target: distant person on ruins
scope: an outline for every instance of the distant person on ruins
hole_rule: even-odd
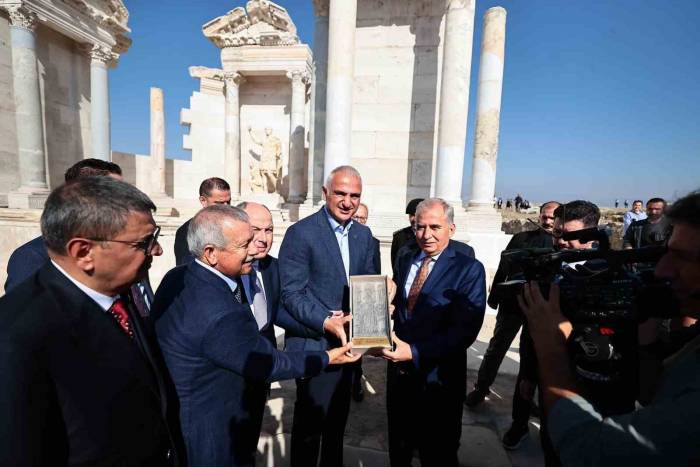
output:
[[[382,354],[389,362],[387,368],[387,406],[390,462],[392,467],[402,467],[411,465],[414,449],[418,450],[422,466],[456,467],[462,427],[462,408],[466,386],[466,351],[476,338],[483,320],[486,294],[484,266],[454,247],[450,240],[455,231],[453,208],[442,199],[432,198],[423,201],[417,206],[415,222],[416,238],[419,249],[417,254],[404,247],[397,259],[397,273],[394,277],[398,290],[394,300],[394,336],[395,350],[382,349]]]
[[[653,245],[664,245],[671,232],[671,224],[664,214],[666,207],[666,201],[662,198],[653,198],[647,201],[646,210],[647,218],[642,220],[632,222],[626,232],[623,239],[623,248],[627,249],[636,248]]]
[[[619,207],[619,199],[615,199],[614,205],[616,209]]]
[[[521,207],[523,200],[522,196],[519,194],[517,194],[514,200],[514,203],[516,212],[520,212]]]
[[[48,250],[41,235],[17,248],[10,256],[7,267],[7,279],[5,285],[5,294],[13,288],[40,269],[49,259]],[[90,158],[81,160],[70,167],[64,174],[65,182],[71,182],[79,178],[87,176],[109,176],[122,181],[122,170],[117,164],[99,159]]]
[[[500,197],[498,197],[497,204],[497,209],[500,210],[502,209],[503,205],[503,199]]]
[[[507,199],[506,204],[506,209],[509,210],[512,208],[513,203],[512,199]]]
[[[627,209],[628,209],[629,205],[629,203],[628,199],[625,199],[624,202],[624,208]]]
[[[406,245],[415,243],[415,234],[414,230],[415,212],[417,205],[424,199],[420,198],[417,198],[412,200],[407,204],[405,212],[408,216],[409,226],[403,228],[394,232],[393,234],[391,248],[391,261],[392,269],[394,267],[399,250]]]
[[[624,214],[623,219],[623,230],[622,234],[625,235],[629,227],[633,221],[640,221],[646,219],[647,215],[643,208],[643,204],[642,200],[635,200],[632,205],[632,209]]]
[[[224,180],[217,177],[213,177],[204,180],[200,185],[199,190],[199,202],[203,208],[213,205],[229,205],[231,201],[230,185]],[[174,244],[174,249],[176,262],[176,266],[184,264],[194,259],[190,252],[187,240],[189,226],[192,219],[190,219],[177,229]]]
[[[498,296],[496,285],[509,279],[519,271],[509,270],[507,264],[501,261],[494,276],[488,299],[489,306],[498,310],[494,332],[480,366],[474,388],[466,397],[465,404],[471,408],[478,406],[490,392],[490,387],[497,375],[501,363],[513,340],[524,323],[524,317],[514,297]],[[504,448],[511,450],[517,448],[528,433],[528,423],[536,381],[534,376],[519,372],[513,396],[512,415],[512,425],[503,438]],[[540,229],[515,234],[506,247],[506,251],[524,248],[551,248],[553,244],[552,232],[554,225],[554,213],[560,202],[550,201],[540,206],[539,221]]]

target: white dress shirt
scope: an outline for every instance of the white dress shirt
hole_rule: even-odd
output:
[[[427,255],[425,252],[421,251],[414,259],[411,264],[405,285],[404,289],[405,291],[405,297],[408,297],[410,290],[417,275],[419,269],[423,260]],[[432,261],[428,265],[428,276],[433,268],[441,253],[432,256]]]
[[[96,291],[83,284],[75,279],[64,270],[55,262],[51,260],[52,265],[67,278],[94,301],[105,311],[109,310],[113,304],[119,297],[115,296],[111,297]]]
[[[225,275],[219,271],[203,262],[198,259],[194,259],[197,263],[206,269],[212,272],[224,280],[230,289],[234,294],[237,287],[237,283],[232,279]]]
[[[348,239],[349,230],[353,223],[352,219],[344,226],[343,226],[335,220],[324,206],[324,210],[326,214],[328,221],[332,228],[339,246],[346,275],[346,279],[349,284],[349,269],[350,265],[349,250],[349,237]]]

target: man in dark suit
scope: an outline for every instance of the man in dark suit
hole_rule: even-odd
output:
[[[213,177],[204,180],[200,185],[199,190],[199,201],[202,207],[205,207],[218,204],[221,205],[229,205],[231,201],[230,186],[225,180],[217,177]],[[176,261],[176,265],[181,265],[194,259],[190,252],[187,242],[187,235],[190,219],[177,229],[174,244],[174,249]]]
[[[315,375],[329,365],[356,361],[360,356],[348,356],[350,345],[326,351],[279,352],[260,331],[259,315],[251,309],[240,276],[250,274],[254,257],[258,252],[247,216],[241,209],[225,205],[215,205],[204,208],[192,219],[188,232],[188,245],[196,260],[172,269],[164,278],[157,292],[154,307],[157,336],[179,397],[182,426],[190,466],[253,466],[266,385],[273,381]],[[253,296],[252,304],[259,304]]]
[[[415,244],[415,235],[414,230],[415,212],[417,205],[424,199],[420,198],[417,198],[412,200],[407,204],[405,213],[408,215],[409,221],[409,226],[396,231],[393,234],[391,248],[391,265],[393,267],[399,254],[399,252],[404,246]]]
[[[155,207],[149,198],[131,185],[106,177],[85,177],[59,187],[47,199],[41,221],[42,234],[49,251],[50,261],[0,300],[0,412],[4,421],[0,426],[0,464],[19,466],[154,466],[187,465],[169,392],[168,377],[148,321],[143,321],[129,292],[131,284],[144,277],[154,255],[163,254],[157,239],[159,231],[151,215]]]
[[[42,237],[39,236],[17,248],[10,256],[7,267],[7,277],[4,288],[6,293],[39,270],[49,259],[48,251]],[[69,168],[64,175],[65,182],[69,182],[84,176],[110,176],[118,180],[122,180],[122,170],[116,163],[91,158],[81,160]]]
[[[302,336],[289,332],[286,337],[286,349],[291,350],[324,350],[348,339],[344,328],[337,323],[338,317],[348,310],[348,283],[350,275],[376,274],[372,236],[370,229],[351,220],[359,205],[362,189],[361,178],[357,170],[349,166],[340,166],[330,173],[323,188],[325,206],[316,213],[292,225],[287,231],[280,250],[279,260],[283,303],[291,315],[305,326],[324,334],[318,338]],[[307,467],[317,465],[320,445],[320,466],[342,467],[343,449],[343,437],[350,404],[352,369],[347,366],[329,368],[319,376],[297,380],[297,394],[292,431],[291,454],[291,467]]]
[[[461,434],[462,406],[466,387],[466,351],[476,338],[482,323],[485,309],[485,276],[483,264],[450,244],[449,240],[455,230],[452,207],[438,197],[422,201],[417,207],[415,223],[417,242],[421,249],[417,255],[405,254],[397,259],[397,275],[395,279],[398,291],[394,300],[395,309],[393,313],[395,350],[383,350],[382,354],[389,362],[387,370],[387,403],[390,459],[392,467],[410,466],[414,449],[418,449],[422,466],[458,466],[457,454]]]
[[[474,407],[481,403],[489,393],[489,389],[496,377],[500,365],[513,340],[524,323],[524,317],[514,297],[502,297],[498,295],[496,284],[502,283],[521,271],[512,270],[508,271],[506,262],[501,261],[494,277],[487,303],[493,308],[498,308],[494,332],[479,369],[478,376],[473,389],[466,397],[465,404],[470,407]],[[513,424],[504,436],[503,442],[505,449],[516,449],[528,432],[528,423],[536,378],[526,372],[520,371],[514,392],[512,409]],[[506,247],[506,251],[525,248],[553,248],[552,230],[554,226],[554,212],[560,203],[552,200],[541,205],[539,216],[539,229],[521,232],[513,236]],[[521,356],[521,369],[523,368]]]

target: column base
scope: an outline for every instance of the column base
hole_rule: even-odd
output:
[[[7,200],[8,208],[13,209],[43,209],[50,192],[49,190],[35,189],[19,188],[18,190],[12,191],[7,194]]]
[[[470,205],[467,210],[455,211],[455,222],[458,227],[464,228],[470,232],[491,233],[502,233],[502,217],[501,213],[489,206],[484,206],[474,207]]]
[[[155,211],[161,216],[166,216],[170,217],[179,214],[175,207],[175,203],[174,199],[166,194],[153,194],[149,196],[153,202],[156,206],[157,210]]]

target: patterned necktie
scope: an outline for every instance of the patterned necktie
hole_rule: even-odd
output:
[[[242,281],[240,277],[237,277],[235,280],[237,286],[234,292],[234,297],[237,302],[243,304],[247,304],[248,302],[246,298],[244,290]]]
[[[432,257],[428,256],[425,256],[418,271],[409,291],[407,302],[407,309],[409,313],[412,313],[415,304],[423,286],[428,276],[429,270],[429,266],[432,261]]]
[[[267,322],[267,304],[265,295],[259,278],[255,270],[249,275],[253,297],[252,301],[254,316],[258,325],[258,329],[262,329]]]
[[[120,298],[116,299],[108,311],[114,318],[123,330],[129,337],[133,339],[134,335],[133,330],[131,326],[127,309],[125,301]]]
[[[141,317],[148,317],[149,313],[149,308],[145,299],[144,294],[141,289],[140,283],[134,283],[130,288],[132,299],[135,306]]]

